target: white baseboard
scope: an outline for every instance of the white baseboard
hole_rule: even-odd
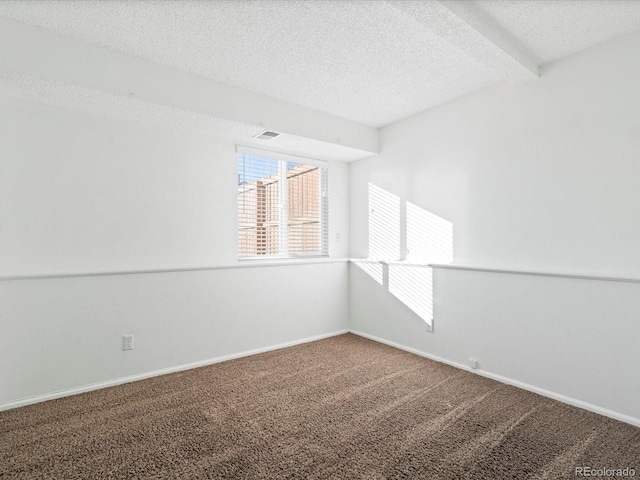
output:
[[[475,370],[465,365],[423,352],[407,346],[356,330],[341,330],[261,348],[213,358],[191,363],[95,383],[41,395],[34,396],[0,404],[0,411],[11,409],[91,391],[163,375],[182,371],[275,350],[311,342],[351,332],[350,333],[418,355],[439,362],[510,385],[571,405],[633,425],[640,427],[640,419],[591,404],[497,374],[481,370]]]
[[[423,352],[413,348],[369,334],[350,329],[350,333],[390,346],[439,362],[476,374],[541,395],[558,401],[630,424],[636,426],[640,427],[640,419],[584,402],[580,400],[541,388],[500,375],[485,371],[472,369],[465,365]]]
[[[340,330],[332,332],[302,339],[261,348],[213,358],[191,363],[119,378],[72,388],[41,395],[34,396],[0,404],[0,411],[2,411],[51,400],[136,381],[158,376],[187,370],[235,359],[311,342],[350,332],[347,330]]]

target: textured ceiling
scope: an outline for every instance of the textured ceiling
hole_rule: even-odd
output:
[[[11,18],[217,80],[374,126],[384,125],[500,80],[499,76],[488,70],[421,24],[413,21],[399,10],[383,1],[203,1],[153,1],[107,2],[86,0],[79,2],[36,1],[0,2],[0,14]]]
[[[608,40],[631,32],[640,28],[640,0],[555,0],[551,1],[531,0],[474,0],[475,5],[493,19],[521,42],[534,55],[544,64],[567,56]]]
[[[516,56],[528,69],[537,71],[537,66],[631,31],[640,27],[640,1],[544,0],[475,0],[470,2],[423,0],[287,0],[79,1],[0,1],[0,15],[96,45],[105,47],[256,92],[376,127],[388,124],[510,77],[500,66]],[[485,45],[493,42],[500,47],[492,50]]]

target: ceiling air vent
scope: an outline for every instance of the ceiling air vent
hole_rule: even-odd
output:
[[[254,136],[253,138],[257,139],[266,140],[270,140],[279,136],[280,135],[279,133],[267,130],[265,130],[260,133]]]

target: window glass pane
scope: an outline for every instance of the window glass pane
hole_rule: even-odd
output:
[[[280,251],[279,245],[280,207],[280,179],[279,170],[280,164],[279,160],[245,155],[238,155],[238,252],[239,256],[279,255]]]
[[[287,162],[287,171],[288,213],[288,247],[289,253],[298,254],[321,251],[321,228],[320,167]]]
[[[240,257],[326,255],[328,251],[328,224],[327,169],[320,166],[241,153],[237,156],[238,168],[238,253]]]

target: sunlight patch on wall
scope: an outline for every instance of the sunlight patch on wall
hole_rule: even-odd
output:
[[[431,324],[433,308],[432,297],[432,269],[426,266],[397,263],[389,265],[389,292],[397,298],[427,323]]]
[[[431,263],[451,263],[453,259],[453,224],[411,202],[402,203],[399,197],[390,193],[379,187],[369,183],[369,258],[353,261],[356,265],[427,323],[428,330],[432,328],[433,308],[433,271],[427,265]]]
[[[413,263],[451,263],[453,259],[453,224],[446,220],[410,202],[406,202],[407,260]]]
[[[395,261],[399,259],[400,251],[400,223],[401,219],[400,210],[400,198],[374,185],[369,184],[369,258],[377,260]]]
[[[446,220],[410,202],[406,202],[406,261],[389,265],[389,292],[395,296],[430,325],[433,317],[433,270],[425,265],[432,263],[451,263],[453,259],[453,224]]]
[[[367,260],[357,261],[356,264],[366,273],[379,284],[383,286],[384,272],[384,266],[380,261],[397,261],[400,253],[400,223],[401,219],[400,208],[400,198],[374,185],[369,184],[368,197],[369,219],[369,256]]]
[[[378,261],[356,260],[354,263],[380,285],[383,285],[384,271],[384,265]]]

